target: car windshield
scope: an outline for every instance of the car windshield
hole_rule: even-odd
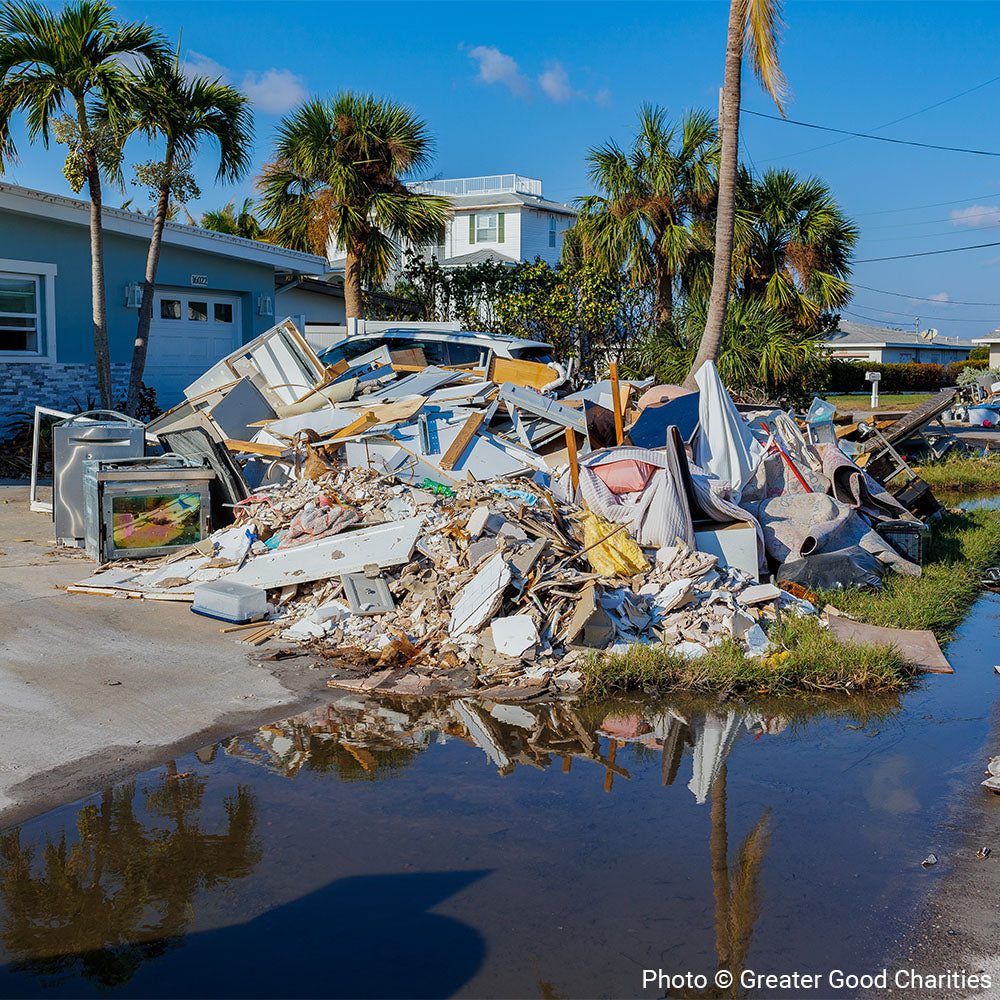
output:
[[[376,339],[354,339],[334,345],[321,352],[319,356],[326,365],[335,365],[342,361],[351,361],[378,348],[382,342],[380,337]]]
[[[510,355],[515,358],[522,360],[545,364],[553,363],[553,359],[551,354],[551,350],[548,346],[538,345],[540,346],[510,347]]]

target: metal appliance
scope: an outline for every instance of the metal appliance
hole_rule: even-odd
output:
[[[53,468],[53,515],[57,545],[83,547],[85,534],[84,519],[83,464],[87,460],[136,458],[144,455],[145,427],[141,421],[110,410],[91,410],[55,423],[52,430]]]
[[[210,483],[215,477],[214,471],[179,455],[117,460],[89,460],[84,463],[83,484],[85,503],[85,546],[88,556],[100,563],[122,558],[133,559],[173,554],[206,538],[211,532],[210,507]]]

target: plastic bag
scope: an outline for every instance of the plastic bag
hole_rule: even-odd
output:
[[[617,525],[600,517],[589,510],[583,517],[584,547],[594,546],[586,554],[593,570],[602,576],[633,576],[648,569],[649,565],[636,541],[630,536],[626,525]]]
[[[886,568],[873,554],[857,546],[822,552],[796,559],[786,560],[774,574],[779,587],[785,581],[796,583],[812,590],[836,590],[857,587],[879,589],[882,585],[882,576]]]

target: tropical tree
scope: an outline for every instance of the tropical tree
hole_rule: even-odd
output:
[[[23,112],[29,141],[41,140],[45,147],[60,121],[53,117],[65,109],[71,113],[61,120],[63,140],[71,147],[64,172],[76,192],[86,183],[90,201],[90,234],[92,265],[92,306],[95,361],[102,407],[112,406],[112,392],[103,259],[102,200],[101,170],[120,178],[121,140],[116,128],[101,128],[93,116],[95,103],[120,104],[132,79],[122,60],[128,57],[162,58],[164,45],[156,30],[142,23],[121,24],[113,18],[113,8],[104,0],[75,0],[56,13],[36,0],[9,0],[0,9],[0,167],[17,156],[10,128],[12,115]]]
[[[345,92],[333,98],[311,100],[280,122],[275,161],[265,167],[259,182],[261,215],[282,242],[304,240],[313,251],[325,255],[332,240],[345,254],[345,305],[348,318],[362,315],[362,283],[381,284],[397,257],[400,242],[423,242],[444,225],[451,209],[447,198],[411,192],[403,179],[429,164],[434,146],[425,123],[404,106],[369,95]]]
[[[126,413],[135,414],[147,355],[156,279],[164,229],[172,196],[182,203],[200,194],[191,172],[191,162],[201,143],[208,139],[218,145],[219,163],[216,180],[233,182],[241,178],[250,167],[253,135],[253,123],[248,98],[237,89],[221,81],[199,76],[190,80],[179,72],[179,57],[171,59],[156,58],[134,76],[125,95],[116,95],[98,108],[97,120],[113,121],[116,113],[129,122],[129,131],[141,133],[150,141],[162,140],[165,144],[164,160],[139,165],[136,169],[137,178],[149,188],[156,205],[146,264],[143,291],[126,400]]]
[[[703,362],[717,359],[723,334],[729,297],[735,222],[742,70],[745,47],[749,48],[751,67],[758,80],[781,112],[787,91],[784,77],[779,67],[778,50],[781,22],[781,0],[730,0],[726,57],[720,120],[720,152],[714,257],[711,291],[704,334],[685,384],[694,389],[694,374]]]
[[[199,223],[200,227],[217,232],[249,239],[267,241],[269,233],[254,214],[254,204],[252,199],[245,198],[238,210],[234,201],[230,201],[220,209],[211,210],[202,214]]]
[[[627,152],[613,140],[588,152],[589,179],[602,193],[579,199],[580,213],[570,245],[570,253],[582,252],[585,259],[594,259],[616,275],[624,268],[635,286],[655,282],[656,320],[661,326],[672,319],[676,284],[679,278],[687,292],[701,284],[707,289],[710,254],[710,225],[714,208],[719,151],[716,126],[708,114],[699,110],[689,111],[677,125],[669,122],[663,109],[644,103],[639,110],[639,121],[631,147]]]
[[[821,314],[844,307],[852,295],[848,280],[852,252],[860,233],[837,204],[829,188],[816,178],[800,179],[792,170],[769,170],[759,178],[742,168],[737,182],[737,216],[734,242],[732,280],[737,295],[745,299],[759,299],[803,329],[815,328]]]

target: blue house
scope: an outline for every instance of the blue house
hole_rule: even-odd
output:
[[[98,394],[94,363],[88,201],[0,184],[0,433],[13,412],[32,409],[35,404],[73,410]],[[322,275],[327,269],[324,258],[168,221],[164,230],[144,382],[157,390],[157,402],[164,409],[181,400],[182,389],[219,359],[275,324],[275,286],[304,275]],[[109,342],[116,402],[123,396],[131,361],[152,218],[116,208],[103,208],[104,250]]]

